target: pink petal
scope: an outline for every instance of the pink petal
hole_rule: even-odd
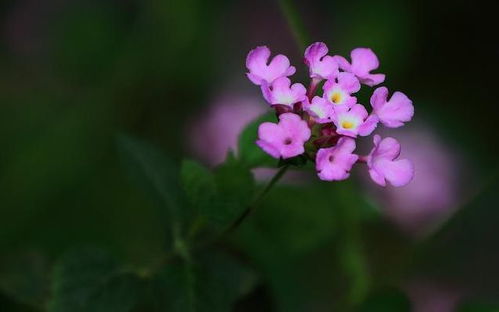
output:
[[[358,129],[358,131],[359,135],[364,136],[370,135],[376,128],[379,121],[378,117],[375,115],[370,115]]]
[[[385,158],[389,160],[393,160],[399,156],[400,154],[401,147],[399,142],[395,139],[391,137],[387,137],[385,138],[379,142],[375,148],[376,157],[378,157]]]
[[[360,81],[366,85],[370,86],[371,87],[379,84],[385,81],[385,75],[383,74],[369,74],[361,77],[359,77]]]
[[[347,72],[343,72],[338,75],[337,80],[338,80],[338,84],[342,89],[346,91],[350,94],[358,92],[361,88],[359,80],[352,74]]]
[[[414,168],[412,162],[406,159],[391,161],[386,160],[382,159],[384,160],[380,160],[377,166],[383,168],[383,173],[387,181],[391,184],[396,187],[400,187],[408,184],[413,178],[414,172]]]
[[[270,84],[276,79],[282,77],[291,75],[295,73],[295,68],[291,66],[287,57],[283,55],[276,55],[267,66],[271,52],[266,46],[259,46],[249,52],[246,61],[246,66],[249,70],[248,77],[254,84],[261,85],[263,80]]]
[[[299,116],[293,113],[284,113],[279,116],[280,119],[279,126],[288,134],[295,140],[301,141],[303,142],[309,139],[311,135],[311,132],[306,122],[302,120]]]
[[[284,132],[277,124],[269,122],[264,122],[259,126],[258,131],[258,136],[260,140],[263,140],[271,143],[280,141],[284,138],[285,134]]]
[[[317,42],[310,45],[305,51],[304,58],[305,56],[305,62],[309,68],[310,78],[328,79],[333,78],[338,74],[338,65],[333,57],[327,55],[328,49],[326,45],[322,42]]]
[[[360,104],[357,104],[353,106],[352,107],[348,113],[357,117],[362,120],[366,119],[366,118],[368,115],[368,113],[364,106]]]
[[[370,103],[374,110],[379,109],[386,103],[388,95],[388,89],[385,87],[378,87],[373,93],[370,99]]]
[[[257,140],[256,144],[261,148],[267,153],[273,157],[276,158],[280,158],[280,154],[278,149],[274,145],[262,140]]]
[[[333,56],[334,61],[338,64],[339,68],[345,71],[350,72],[351,68],[351,64],[342,56],[337,55]]]
[[[410,99],[404,94],[400,92],[396,92],[392,95],[391,99],[382,106],[375,110],[375,112],[379,117],[381,122],[386,126],[392,128],[396,128],[402,126],[406,122],[410,121],[414,114],[414,108]]]
[[[291,66],[290,65],[289,59],[285,56],[281,54],[274,56],[268,67],[268,76],[272,78],[272,80],[274,80],[280,77],[285,76],[289,76],[294,74],[296,70],[295,67]]]
[[[353,72],[361,74],[361,73],[366,74],[375,69],[379,68],[379,62],[377,57],[371,49],[367,48],[357,48],[351,51],[352,66],[351,67]]]
[[[385,185],[386,187],[386,181],[384,176],[373,169],[369,169],[369,174],[372,180],[377,184],[384,187]]]

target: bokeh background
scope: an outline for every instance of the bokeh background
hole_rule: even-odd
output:
[[[187,156],[212,167],[222,162],[228,149],[234,146],[242,127],[267,110],[259,91],[245,78],[245,56],[256,45],[268,45],[273,52],[287,54],[298,70],[295,81],[307,81],[300,45],[283,10],[283,1],[123,0],[20,0],[0,2],[0,265],[0,311],[37,311],[13,297],[6,286],[13,272],[8,264],[20,254],[36,255],[24,267],[48,265],[69,249],[84,245],[98,245],[134,264],[147,263],[163,249],[164,228],[152,202],[125,177],[116,149],[116,134],[129,133],[153,143],[177,160]],[[367,258],[365,267],[371,294],[395,288],[407,295],[415,311],[455,312],[462,303],[493,308],[499,301],[499,260],[498,131],[497,79],[499,50],[496,25],[497,14],[490,1],[315,1],[290,1],[309,42],[325,41],[334,54],[347,55],[353,47],[369,46],[378,54],[388,88],[405,92],[414,101],[416,116],[410,125],[387,133],[402,140],[404,156],[417,162],[416,180],[403,189],[380,189],[365,179],[365,172],[355,171],[355,180],[347,183],[340,196],[308,174],[292,172],[252,217],[264,230],[259,235],[239,234],[236,245],[258,271],[261,282],[236,305],[240,311],[330,311],[343,288],[345,275],[337,265],[343,225],[337,221],[337,210],[351,209],[362,215],[361,244]],[[266,179],[266,172],[255,173],[261,181]]]

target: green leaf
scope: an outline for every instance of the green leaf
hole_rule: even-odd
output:
[[[25,252],[8,255],[3,255],[0,264],[0,290],[5,294],[12,298],[17,302],[28,305],[32,307],[39,308],[43,307],[49,295],[49,264],[47,259],[41,254],[37,252]]]
[[[255,188],[255,182],[252,174],[249,168],[234,159],[229,157],[226,162],[215,170],[215,179],[217,190],[216,196],[212,204],[208,206],[204,212],[209,221],[218,226],[225,226],[237,218],[251,202],[253,199]]]
[[[379,293],[376,293],[367,298],[361,306],[358,311],[361,312],[407,312],[411,311],[411,305],[409,300],[406,295],[401,292],[397,290],[390,290]]]
[[[161,274],[156,282],[156,287],[159,292],[157,295],[164,299],[162,305],[165,311],[180,312],[210,312],[215,311],[220,312],[229,311],[233,311],[232,307],[237,299],[243,295],[247,294],[254,286],[256,282],[256,278],[252,271],[226,254],[218,253],[212,253],[200,257],[197,262],[191,263],[184,262],[169,265]]]
[[[276,118],[274,113],[268,113],[258,118],[249,124],[242,132],[239,137],[238,147],[238,151],[239,159],[247,166],[251,168],[260,167],[275,167],[278,161],[276,160],[264,152],[261,148],[256,145],[258,130],[259,125],[264,122],[276,122]]]
[[[85,249],[66,254],[55,267],[53,275],[53,298],[49,307],[49,311],[54,312],[124,312],[131,311],[135,304],[141,288],[138,279],[133,275],[127,272],[114,261],[111,257],[101,250],[95,249]]]
[[[212,201],[216,193],[216,183],[214,174],[209,170],[197,162],[190,160],[183,160],[181,167],[181,175],[182,185],[188,201],[198,210],[209,205]]]
[[[174,162],[165,155],[158,149],[150,144],[129,136],[121,135],[117,141],[119,151],[124,165],[131,179],[135,183],[152,197],[161,207],[165,207],[169,210],[169,214],[161,217],[177,217],[179,213],[179,196],[180,191],[179,182],[179,174],[178,169]]]

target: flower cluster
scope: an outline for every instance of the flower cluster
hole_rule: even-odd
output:
[[[342,180],[347,179],[354,164],[362,163],[367,165],[370,176],[375,183],[384,186],[388,183],[394,186],[403,186],[411,181],[414,171],[412,163],[406,159],[398,159],[400,152],[400,145],[396,139],[390,137],[382,138],[378,135],[374,136],[374,146],[368,155],[361,156],[354,153],[356,146],[356,137],[370,135],[379,123],[389,128],[397,128],[410,121],[414,113],[412,102],[405,94],[397,91],[390,97],[387,87],[377,87],[369,100],[372,108],[370,114],[363,105],[359,104],[354,94],[360,90],[362,84],[372,87],[384,82],[385,74],[371,73],[379,67],[378,58],[370,48],[357,48],[351,51],[351,62],[341,56],[330,56],[326,45],[320,41],[307,47],[304,56],[304,62],[308,67],[311,80],[308,89],[299,83],[292,83],[288,77],[294,74],[296,70],[285,55],[276,55],[269,61],[271,53],[267,47],[261,46],[250,51],[246,59],[247,75],[252,82],[260,87],[264,98],[275,110],[279,120],[277,123],[266,122],[259,125],[257,145],[274,158],[286,159],[298,156],[307,158],[314,161],[319,178],[328,181]],[[322,85],[322,96],[315,94]]]

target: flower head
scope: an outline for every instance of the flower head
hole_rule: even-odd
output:
[[[278,55],[267,65],[270,52],[266,47],[258,47],[250,52],[247,59],[248,77],[253,83],[260,85],[264,97],[271,105],[279,119],[278,124],[268,122],[261,124],[258,131],[257,145],[274,158],[289,158],[300,155],[305,156],[287,163],[300,165],[309,160],[314,161],[320,179],[329,181],[346,179],[354,163],[367,163],[370,175],[375,182],[383,186],[387,181],[393,185],[400,186],[407,184],[413,176],[413,165],[407,160],[396,160],[401,147],[395,139],[387,138],[383,140],[377,135],[374,139],[375,146],[370,154],[361,156],[353,154],[356,137],[370,135],[381,121],[383,125],[393,128],[399,127],[411,119],[414,111],[412,103],[403,93],[395,92],[391,99],[387,101],[388,91],[385,87],[376,89],[371,98],[372,111],[370,115],[363,105],[357,103],[357,98],[353,94],[359,91],[362,84],[373,86],[384,81],[385,74],[372,74],[371,71],[378,68],[379,62],[373,51],[367,48],[356,48],[351,53],[351,63],[341,56],[329,57],[327,46],[320,41],[308,46],[305,52],[305,62],[308,67],[311,79],[307,90],[301,83],[292,84],[287,77],[296,71],[285,56]],[[322,88],[322,94],[316,94],[318,87],[323,79],[327,79]]]
[[[296,83],[292,85],[290,79],[286,77],[282,77],[277,79],[270,85],[265,82],[262,83],[261,87],[264,98],[272,105],[280,104],[285,105],[291,107],[296,103],[303,101],[306,97],[306,90],[304,86],[300,83]]]
[[[291,66],[289,60],[286,56],[280,54],[275,56],[268,65],[268,62],[271,52],[266,46],[261,46],[254,49],[249,52],[246,61],[246,66],[250,72],[247,74],[248,78],[256,85],[261,85],[263,81],[271,85],[277,78],[289,76],[295,74],[295,67]]]
[[[330,103],[334,105],[335,109],[347,109],[353,106],[357,101],[356,97],[351,96],[351,94],[360,91],[360,84],[358,79],[353,74],[345,72],[341,72],[335,79],[328,80],[323,87],[324,92],[324,96]]]
[[[262,123],[259,127],[257,145],[261,147],[266,152],[275,158],[290,158],[304,153],[304,143],[311,137],[311,132],[306,122],[301,119],[298,115],[291,113],[284,113],[279,116],[279,123],[277,124],[269,122]]]
[[[400,144],[396,139],[389,137],[383,139],[378,135],[374,135],[374,146],[367,158],[367,163],[369,170],[369,174],[373,181],[382,186],[385,186],[387,181],[394,186],[403,186],[407,184],[412,180],[414,173],[414,168],[412,163],[406,159],[395,160],[400,156]]]
[[[351,51],[351,63],[348,62],[344,57],[340,56],[334,56],[335,61],[336,61],[341,69],[348,72],[355,74],[360,81],[364,84],[370,86],[374,86],[381,83],[385,80],[385,74],[371,74],[370,72],[378,68],[379,64],[378,58],[372,50],[368,48],[357,48]]]
[[[363,105],[359,104],[355,104],[352,108],[346,111],[337,111],[333,117],[333,121],[337,128],[337,133],[342,135],[349,136],[354,138],[358,136],[356,135],[366,136],[372,133],[376,127],[378,122],[378,119],[376,115],[369,115]]]
[[[354,163],[358,160],[358,156],[351,153],[355,150],[356,146],[354,139],[346,137],[341,137],[335,146],[328,148],[323,148],[319,149],[316,158],[316,168],[318,175],[321,180],[331,181],[338,180],[343,180],[348,178],[350,174],[349,173]]]
[[[309,103],[307,99],[304,102],[304,109],[314,118],[315,122],[320,123],[331,123],[334,113],[334,109],[331,104],[326,101],[323,97],[316,96],[312,99],[312,103]]]
[[[322,42],[317,42],[310,45],[305,51],[304,55],[305,59],[305,63],[309,68],[310,78],[326,79],[333,79],[338,73],[338,65],[332,56],[327,55],[328,49],[326,45]]]
[[[405,121],[406,122],[411,120],[414,114],[414,108],[410,99],[406,95],[401,92],[395,92],[387,102],[388,90],[386,87],[381,87],[376,89],[371,97],[370,102],[373,108],[374,113],[377,115],[381,123],[387,127],[392,128],[397,128],[403,126]]]

